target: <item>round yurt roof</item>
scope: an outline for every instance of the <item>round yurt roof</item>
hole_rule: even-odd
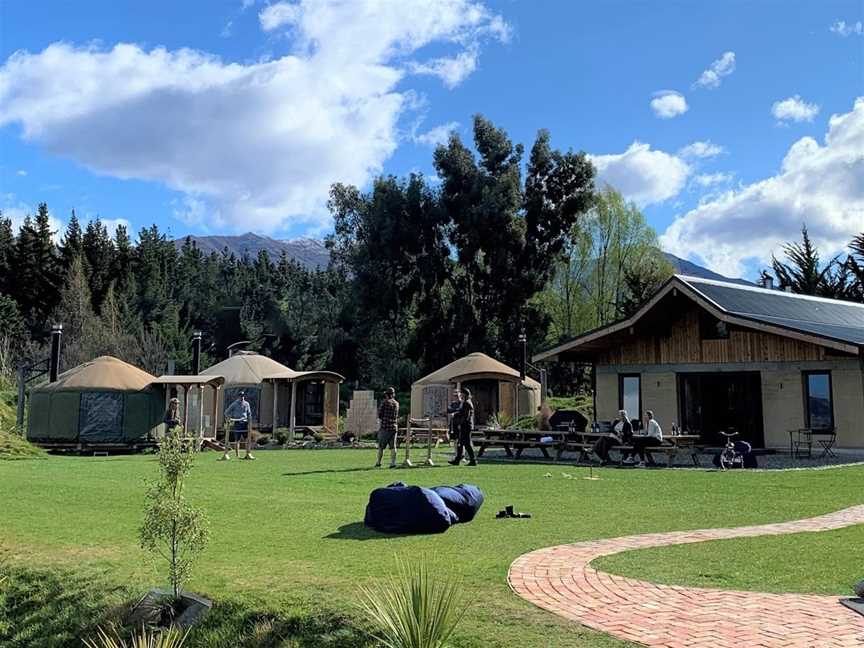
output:
[[[139,391],[145,388],[155,380],[154,376],[132,365],[111,356],[100,356],[91,361],[81,364],[58,375],[57,382],[44,382],[34,387],[32,391]]]
[[[290,368],[270,358],[251,351],[238,351],[227,359],[199,373],[207,375],[220,375],[224,377],[226,386],[251,385],[259,385],[269,376],[286,372],[291,372]]]
[[[483,379],[496,379],[514,382],[519,380],[519,371],[483,353],[475,352],[457,360],[420,379],[413,384],[418,385],[441,384]],[[528,387],[538,389],[541,385],[535,380],[527,376],[522,384]]]

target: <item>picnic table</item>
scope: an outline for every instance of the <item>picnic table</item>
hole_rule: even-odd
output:
[[[488,447],[499,447],[504,449],[507,456],[512,458],[519,459],[526,448],[538,448],[546,458],[551,458],[548,449],[553,448],[557,450],[565,440],[567,433],[559,431],[547,431],[512,429],[486,429],[483,438],[478,440],[479,447],[477,457],[482,456]],[[551,442],[541,442],[545,438],[552,438]]]
[[[683,434],[679,435],[664,435],[662,443],[646,448],[648,453],[664,453],[667,457],[667,466],[671,467],[674,459],[679,453],[685,453],[689,451],[694,465],[698,465],[698,455],[696,444],[701,436],[697,434]],[[574,433],[577,438],[565,439],[559,446],[556,459],[560,459],[564,452],[573,450],[580,452],[577,461],[589,461],[591,450],[598,439],[606,437],[618,438],[610,432],[585,430]],[[611,448],[620,452],[632,450],[633,445],[617,444]]]

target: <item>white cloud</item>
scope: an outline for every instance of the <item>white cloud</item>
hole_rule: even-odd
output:
[[[594,155],[590,157],[598,172],[598,182],[609,184],[623,194],[625,198],[641,206],[662,202],[678,194],[684,187],[691,170],[688,164],[677,156],[658,150],[651,150],[650,145],[635,141],[626,151],[620,154]]]
[[[338,181],[364,186],[399,145],[399,120],[416,107],[415,93],[405,85],[414,65],[435,65],[418,57],[421,49],[434,44],[457,62],[462,54],[476,57],[484,40],[505,38],[507,25],[477,0],[408,0],[393,3],[327,0],[297,4],[294,14],[268,6],[270,28],[291,27],[293,54],[257,63],[226,63],[206,53],[192,50],[143,49],[135,44],[116,44],[112,49],[56,43],[38,53],[16,52],[0,68],[0,125],[20,124],[23,138],[56,155],[70,158],[101,175],[157,181],[206,205],[207,218],[218,213],[229,228],[275,232],[290,223],[319,227],[330,221],[325,207],[330,185]],[[448,83],[464,77],[465,72],[440,66],[440,74]]]
[[[663,119],[669,119],[687,112],[688,106],[685,97],[681,94],[675,91],[662,91],[654,93],[650,105],[656,116]]]
[[[713,62],[708,69],[704,70],[695,85],[706,88],[713,89],[718,87],[721,83],[722,78],[731,74],[735,71],[736,59],[735,52],[727,51],[718,59]]]
[[[781,121],[790,121],[801,122],[803,121],[812,122],[814,118],[820,111],[820,107],[816,104],[809,104],[803,100],[798,94],[783,100],[775,102],[772,107],[772,113],[774,117]]]
[[[732,181],[734,177],[733,173],[715,172],[717,173],[699,174],[693,177],[693,181],[701,187],[709,187],[714,185],[727,183]]]
[[[832,33],[836,33],[844,37],[852,35],[860,35],[864,34],[864,23],[860,21],[848,24],[844,21],[839,20],[829,27],[829,29]]]
[[[864,221],[864,96],[855,101],[851,112],[831,117],[823,146],[811,137],[803,137],[791,146],[777,175],[727,192],[677,218],[660,239],[664,249],[680,256],[698,255],[713,270],[732,276],[741,275],[749,259],[765,265],[784,242],[799,239],[801,224],[805,224],[824,257],[841,251],[861,228]]]
[[[413,136],[413,141],[433,148],[439,145],[447,142],[451,132],[457,129],[461,125],[457,122],[449,122],[432,128],[426,132]]]
[[[678,151],[678,156],[688,159],[704,159],[714,157],[726,151],[722,146],[714,144],[710,141],[696,141],[686,146]]]
[[[220,33],[220,37],[225,38],[229,38],[232,36],[233,22],[231,19],[225,25]]]
[[[22,177],[27,176],[27,171],[22,169],[16,171],[16,175],[20,176]]]
[[[241,11],[245,11],[253,6],[256,2],[256,0],[242,0],[241,5]]]
[[[131,223],[126,219],[119,218],[115,219],[101,219],[101,223],[105,226],[110,236],[114,237],[116,233],[117,227],[121,225],[125,227],[128,233],[131,235]]]
[[[448,88],[455,88],[476,69],[478,57],[476,50],[470,50],[461,53],[454,57],[444,57],[421,63],[413,62],[409,64],[409,68],[413,74],[438,76]]]
[[[284,26],[293,25],[298,21],[301,15],[301,6],[290,4],[286,2],[280,2],[268,6],[259,13],[259,19],[261,27],[264,31],[270,31]]]

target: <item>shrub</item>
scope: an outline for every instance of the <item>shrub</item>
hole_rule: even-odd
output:
[[[289,440],[289,430],[285,428],[277,428],[277,429],[274,435],[277,441],[281,445],[285,445]]]
[[[161,441],[158,452],[158,460],[161,473],[160,479],[150,485],[146,493],[145,516],[140,532],[140,542],[142,547],[168,562],[168,576],[175,599],[179,599],[183,582],[189,578],[194,560],[204,548],[208,537],[205,515],[183,497],[183,489],[186,477],[191,469],[196,455],[197,440],[176,435],[166,437]]]
[[[152,630],[142,627],[139,631],[132,635],[129,642],[122,639],[116,631],[112,635],[99,628],[95,639],[85,639],[84,643],[87,648],[181,648],[184,644],[189,631],[181,634],[177,629],[159,630]]]
[[[467,602],[461,592],[461,585],[457,580],[436,578],[423,561],[418,563],[412,568],[400,560],[397,564],[397,575],[370,587],[361,587],[359,607],[376,629],[371,635],[386,648],[446,648],[451,637],[464,616],[467,608]]]
[[[270,440],[270,435],[264,434],[258,434],[256,440],[257,445],[263,446],[268,444]]]
[[[30,443],[15,431],[6,431],[0,430],[0,460],[37,459],[47,457],[45,451]]]

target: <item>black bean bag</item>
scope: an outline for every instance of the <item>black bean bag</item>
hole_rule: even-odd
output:
[[[476,486],[469,484],[460,484],[453,487],[445,486],[433,487],[432,490],[436,492],[441,498],[449,509],[458,517],[457,522],[464,523],[470,522],[474,518],[484,502],[484,496],[481,490]]]
[[[402,483],[396,483],[384,488],[375,489],[371,494],[366,509],[364,522],[366,526],[382,533],[399,534],[415,534],[442,533],[459,520],[456,516],[445,504],[441,497],[433,490],[416,486],[407,486]]]

